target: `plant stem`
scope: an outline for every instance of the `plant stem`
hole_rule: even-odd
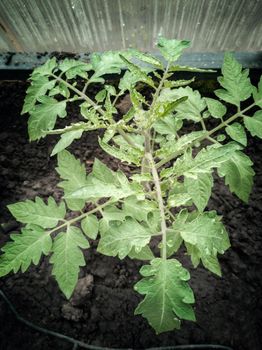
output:
[[[187,149],[192,146],[192,144],[198,141],[200,142],[207,138],[208,138],[213,134],[224,127],[225,127],[236,119],[243,116],[241,115],[243,114],[258,104],[261,101],[257,101],[252,104],[248,107],[243,110],[236,113],[225,121],[223,121],[216,127],[212,129],[205,134],[186,146],[186,148],[178,152],[175,152],[169,156],[164,159],[163,159],[156,164],[157,169],[165,164],[175,158],[182,153]]]
[[[162,89],[164,83],[168,74],[169,66],[170,68],[170,64],[169,61],[166,67],[162,77],[159,83],[159,84],[158,88],[157,88],[155,93],[153,99],[150,109],[153,113],[154,112],[154,108],[158,97]]]
[[[159,176],[156,168],[154,160],[151,154],[152,153],[147,153],[146,156],[147,157],[149,161],[151,166],[151,170],[156,190],[157,199],[160,213],[161,220],[161,224],[162,244],[162,253],[161,255],[164,260],[168,259],[167,258],[167,237],[166,239],[167,229],[165,215],[165,209],[162,196],[160,182]]]
[[[71,84],[69,83],[65,80],[60,77],[59,77],[54,74],[51,75],[55,78],[57,79],[55,80],[62,82],[69,88],[76,93],[87,102],[92,106],[93,106],[95,110],[99,112],[102,116],[105,116],[106,112],[90,98],[84,93],[86,91],[81,91]],[[133,142],[124,131],[122,128],[118,127],[117,126],[117,130],[125,139],[131,146],[137,148],[135,144]]]
[[[103,208],[107,206],[116,202],[117,201],[108,200],[108,201],[87,212],[80,215],[70,220],[69,220],[62,224],[47,232],[49,234],[51,234],[56,231],[60,229],[65,227],[69,227],[72,224],[84,218],[89,215],[90,215],[99,211]]]
[[[122,137],[123,137],[126,142],[132,146],[132,147],[137,148],[136,144],[133,141],[129,136],[129,135],[124,132],[124,130],[119,127],[118,129],[117,127],[117,130]]]
[[[76,93],[81,97],[87,102],[91,105],[102,115],[106,114],[105,113],[105,111],[99,106],[90,98],[84,93],[71,84],[69,83],[65,80],[59,77],[54,74],[51,75],[55,78],[57,79],[55,80],[62,82],[69,88]]]
[[[154,145],[154,140],[155,139],[151,140],[151,133],[150,128],[145,130],[144,130],[143,134],[145,138],[145,154],[142,160],[142,164],[141,173],[143,174],[148,172],[149,166],[148,161],[149,161],[146,156],[147,154],[151,154],[151,142],[152,140],[152,145]],[[157,99],[160,93],[169,70],[170,63],[168,63],[166,67],[162,77],[159,83],[159,85],[155,92],[152,103],[149,110],[153,115],[154,111],[154,110]],[[148,188],[148,184],[144,184],[147,186]]]

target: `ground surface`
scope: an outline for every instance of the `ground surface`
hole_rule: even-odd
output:
[[[249,204],[245,205],[228,192],[222,181],[216,184],[214,193],[209,204],[209,209],[215,209],[224,216],[224,222],[229,232],[232,246],[220,259],[224,277],[218,278],[201,267],[193,269],[187,256],[181,252],[178,257],[191,273],[191,285],[195,293],[197,323],[184,322],[180,331],[171,332],[157,336],[144,319],[132,313],[141,297],[133,291],[133,283],[139,279],[140,262],[127,259],[121,261],[117,259],[103,256],[90,249],[86,253],[87,266],[81,270],[82,283],[88,285],[88,294],[83,298],[79,297],[73,306],[66,301],[50,273],[47,259],[42,259],[39,266],[30,268],[25,274],[10,275],[0,280],[0,287],[10,299],[22,316],[34,323],[98,346],[129,348],[142,348],[183,344],[213,343],[232,346],[236,350],[260,350],[262,346],[261,326],[262,322],[261,302],[262,280],[262,163],[261,159],[262,143],[256,140],[249,143],[247,152],[253,160],[256,173],[254,189]],[[51,138],[35,143],[28,143],[26,128],[26,117],[19,116],[25,91],[26,84],[21,82],[0,83],[0,155],[1,197],[0,222],[6,222],[11,219],[5,205],[27,198],[31,199],[38,195],[45,197],[52,194],[57,200],[62,193],[55,188],[58,180],[55,170],[55,159],[49,159],[49,155],[55,140]],[[0,349],[8,350],[25,349],[49,350],[54,349],[73,349],[70,344],[31,330],[17,321],[0,297]],[[86,134],[81,141],[75,142],[71,150],[77,156],[81,158],[89,169],[95,156],[106,162],[114,169],[119,165],[97,148],[96,134]],[[0,234],[0,245],[8,239],[8,235]],[[71,110],[72,118],[77,117],[76,112]],[[77,289],[81,295],[81,286]]]

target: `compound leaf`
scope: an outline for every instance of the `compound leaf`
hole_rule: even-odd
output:
[[[181,128],[183,124],[182,120],[176,119],[174,115],[167,115],[162,119],[158,119],[154,122],[153,127],[156,132],[162,135],[176,135],[176,132],[181,129]]]
[[[188,48],[190,45],[190,41],[182,40],[173,40],[167,39],[161,36],[158,40],[157,46],[163,56],[167,61],[172,62],[176,61],[181,55],[184,49]]]
[[[135,148],[131,146],[130,146],[126,148],[118,148],[114,146],[110,145],[102,140],[103,139],[99,138],[99,144],[100,146],[105,152],[114,157],[128,163],[128,164],[132,164],[132,163],[138,166],[139,166],[143,155],[143,153],[139,148]]]
[[[188,213],[184,211],[180,214],[174,222],[172,228],[176,234],[180,234],[181,238],[184,240],[191,258],[192,262],[195,268],[199,263],[200,258],[204,266],[209,269],[214,273],[218,275],[221,275],[220,267],[217,258],[217,253],[223,254],[230,246],[229,238],[224,226],[221,221],[221,217],[217,216],[214,211],[200,213],[196,212]]]
[[[86,182],[83,186],[73,191],[65,196],[66,199],[80,199],[89,200],[102,198],[107,197],[111,197],[115,199],[124,198],[132,195],[136,193],[140,189],[139,185],[130,183],[124,174],[120,171],[114,172],[108,168],[101,162],[97,159],[95,159],[94,167],[94,171],[87,177]],[[102,171],[98,171],[98,169],[105,169]]]
[[[53,71],[56,67],[57,66],[57,62],[55,57],[52,58],[47,60],[44,64],[40,66],[35,69],[34,70],[31,76],[33,78],[38,75],[41,76],[51,75]]]
[[[123,61],[120,56],[120,54],[125,55],[125,57],[130,57],[130,53],[126,52],[116,51],[108,51],[102,54],[98,53],[93,53],[91,56],[91,62],[93,69],[95,72],[94,74],[89,81],[89,82],[93,82],[97,81],[103,83],[104,81],[104,79],[100,77],[106,74],[120,74],[122,69],[126,69],[126,65]]]
[[[61,232],[55,237],[52,250],[53,253],[50,259],[50,261],[53,265],[52,273],[55,277],[57,281],[60,288],[66,297],[69,299],[73,292],[77,282],[80,266],[85,266],[85,260],[82,252],[80,248],[84,249],[89,248],[89,244],[86,238],[84,237],[79,228],[73,226],[69,226],[66,232]]]
[[[138,254],[144,246],[145,247],[149,242],[151,237],[151,234],[149,230],[130,217],[128,217],[124,222],[119,225],[118,223],[112,222],[108,229],[102,236],[99,242],[98,248],[97,248],[99,252],[105,255],[112,256],[117,256],[121,259],[125,258],[131,251],[134,247]]]
[[[20,222],[26,224],[33,224],[38,225],[44,228],[52,228],[56,226],[60,220],[64,219],[66,212],[64,201],[58,206],[52,196],[48,198],[47,204],[40,198],[36,196],[35,201],[29,200],[24,201],[9,205],[8,204],[8,208],[12,215]]]
[[[175,153],[179,154],[189,145],[193,144],[193,143],[198,141],[205,133],[205,131],[196,131],[182,136],[178,139],[177,140],[171,139],[162,145],[162,147],[156,151],[156,156],[161,157],[159,158],[167,157],[172,154]]]
[[[66,195],[86,185],[86,170],[84,165],[78,160],[69,152],[65,150],[61,151],[63,152],[58,153],[58,166],[56,170],[60,176],[63,181],[58,184],[59,187],[63,188],[65,195]],[[72,210],[82,210],[85,204],[85,199],[70,199],[66,198],[66,202],[68,207]]]
[[[166,169],[161,172],[161,177],[167,177],[173,174],[177,176],[195,177],[198,173],[209,173],[211,169],[220,167],[222,163],[223,163],[230,159],[233,155],[235,151],[241,149],[240,145],[231,141],[229,144],[223,145],[207,146],[209,147],[203,148],[193,159],[190,153],[185,153],[185,155],[177,160],[172,168]]]
[[[218,171],[219,176],[225,177],[225,181],[226,185],[228,185],[231,192],[236,194],[240,199],[247,203],[252,189],[253,183],[253,178],[255,173],[252,167],[253,164],[250,158],[241,151],[237,151],[232,154],[230,158],[224,163],[219,166]]]
[[[145,83],[154,88],[155,87],[154,82],[150,76],[148,76],[146,72],[145,72],[139,67],[131,62],[125,57],[122,55],[120,55],[121,58],[128,68],[132,74],[132,79],[137,79],[137,81],[140,81]]]
[[[24,102],[23,108],[21,114],[24,114],[31,111],[34,107],[36,103],[38,100],[38,98],[46,94],[46,92],[54,87],[56,83],[56,80],[49,80],[47,76],[35,75],[37,76],[33,76],[31,80],[32,80],[31,83],[26,92],[26,96]]]
[[[55,125],[57,117],[64,118],[66,115],[66,101],[58,101],[52,97],[46,96],[42,96],[37,99],[41,103],[36,105],[34,109],[30,113],[30,117],[28,121],[28,129],[30,140],[33,141],[39,139],[47,134],[47,132],[53,129]]]
[[[27,270],[31,263],[38,264],[42,253],[46,255],[50,252],[52,245],[52,240],[49,234],[44,231],[41,227],[32,224],[30,228],[22,228],[21,233],[17,234],[10,234],[12,241],[7,243],[1,250],[5,253],[0,256],[0,276],[3,276],[7,274],[12,270],[16,273],[21,267],[21,271],[24,272]]]
[[[182,119],[188,119],[197,122],[201,121],[201,112],[206,108],[206,104],[204,99],[202,99],[200,93],[196,90],[194,91],[191,87],[187,86],[188,87],[181,87],[177,89],[172,89],[167,88],[163,89],[159,97],[158,101],[161,102],[170,101],[170,102],[183,97],[187,97],[187,99],[179,104],[175,107],[175,111],[177,112],[176,117]]]
[[[217,77],[220,84],[224,89],[215,90],[215,94],[221,99],[227,102],[235,105],[240,107],[240,102],[245,100],[250,97],[253,90],[253,85],[252,87],[249,77],[248,79],[249,70],[242,70],[242,66],[234,57],[230,52],[225,53],[224,60],[222,68],[222,72],[223,76]]]
[[[260,138],[262,138],[262,110],[256,111],[253,117],[244,117],[244,122],[245,126],[251,134],[252,136],[256,136]]]
[[[72,59],[65,58],[61,63],[60,61],[58,68],[64,73],[65,73],[67,79],[72,79],[76,77],[77,76],[79,76],[85,79],[87,78],[87,74],[86,72],[91,70],[92,69],[92,65],[87,63]]]
[[[134,288],[141,294],[145,296],[144,300],[138,305],[135,311],[136,315],[140,314],[147,319],[149,323],[155,330],[157,334],[168,331],[171,331],[176,328],[180,329],[180,319],[195,321],[195,317],[192,305],[194,302],[194,297],[193,292],[188,283],[190,276],[188,271],[175,259],[163,260],[159,258],[156,258],[151,261],[150,265],[145,265],[140,269],[140,273],[144,278],[137,283]]]

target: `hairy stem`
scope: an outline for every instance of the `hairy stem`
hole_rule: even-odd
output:
[[[150,109],[153,113],[155,105],[158,97],[162,89],[164,83],[167,77],[170,65],[169,61],[166,67],[162,77],[159,83],[159,84],[158,88],[157,88],[155,93],[153,99]]]
[[[104,116],[106,113],[103,109],[90,98],[85,94],[85,91],[88,85],[87,83],[83,91],[81,91],[71,84],[69,83],[65,80],[60,77],[55,75],[56,74],[52,74],[52,75],[57,81],[62,82],[69,88],[76,93],[83,99],[96,109],[95,110],[99,112],[100,114]],[[117,127],[117,130],[131,146],[136,148],[136,146],[121,127]]]
[[[152,153],[147,153],[146,156],[147,157],[149,161],[151,166],[151,170],[156,190],[157,199],[160,213],[161,220],[161,224],[162,244],[162,253],[161,255],[164,260],[168,259],[167,258],[167,240],[166,236],[167,234],[167,230],[165,214],[165,208],[162,196],[160,182],[159,176],[156,168],[154,160],[151,154]]]
[[[108,200],[108,201],[87,212],[80,215],[67,221],[51,230],[46,233],[51,234],[56,231],[65,227],[69,227],[72,224],[86,217],[87,216],[100,211],[103,208],[116,202],[117,201]]]
[[[187,149],[190,147],[197,141],[201,142],[205,139],[207,139],[213,134],[219,130],[227,126],[236,119],[240,117],[243,117],[243,114],[257,105],[260,101],[257,101],[241,111],[239,111],[225,121],[223,121],[217,126],[209,131],[205,134],[186,146],[186,148],[178,152],[175,152],[169,156],[164,159],[163,159],[156,164],[157,169],[173,159],[174,158],[181,154]]]
[[[87,102],[91,105],[102,115],[106,114],[105,113],[105,111],[90,98],[83,92],[76,88],[76,87],[69,83],[65,80],[60,77],[59,77],[54,74],[51,75],[55,78],[56,78],[57,81],[62,82],[69,88],[76,93],[81,97]]]

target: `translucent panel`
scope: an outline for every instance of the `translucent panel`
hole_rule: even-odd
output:
[[[243,51],[260,51],[262,46],[262,26],[261,22],[262,6],[262,1],[258,0],[102,0],[0,0],[0,22],[1,30],[0,51],[13,50],[31,52],[36,51],[40,52],[49,51],[87,52],[134,47],[151,51],[158,36],[163,35],[170,38],[188,39],[192,41],[191,51],[198,52],[215,52],[228,50]]]

